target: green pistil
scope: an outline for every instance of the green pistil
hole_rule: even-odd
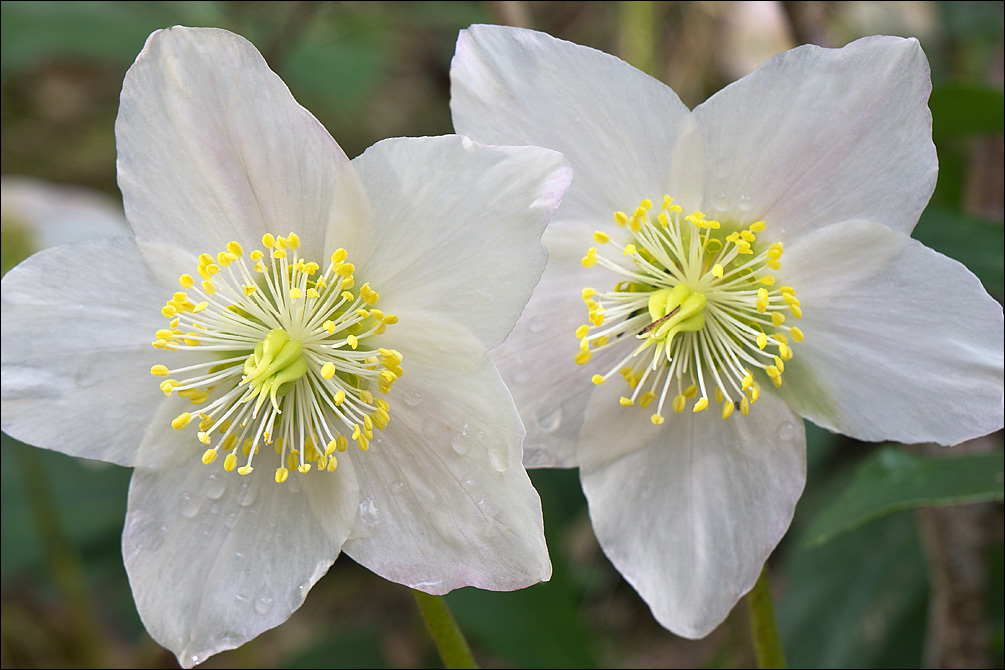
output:
[[[242,383],[251,385],[253,393],[248,399],[258,397],[255,409],[256,414],[268,396],[275,409],[280,412],[277,397],[285,396],[293,387],[293,383],[307,373],[308,365],[303,355],[303,346],[300,341],[291,339],[284,329],[276,328],[257,344],[253,353],[244,363],[244,378]]]

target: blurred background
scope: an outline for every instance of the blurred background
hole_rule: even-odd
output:
[[[484,21],[529,27],[621,56],[667,83],[692,107],[775,53],[805,42],[837,47],[866,34],[917,36],[932,63],[934,133],[941,166],[937,190],[914,235],[924,243],[966,264],[1000,302],[1003,294],[1003,2],[223,2],[3,2],[0,6],[0,88],[3,272],[41,246],[124,230],[115,175],[114,122],[123,75],[152,30],[176,24],[224,27],[251,39],[299,100],[321,120],[351,158],[384,137],[449,134],[449,66],[458,30]],[[1003,667],[1003,454],[1001,433],[946,450],[937,447],[864,444],[807,425],[809,480],[791,529],[770,560],[777,616],[791,667]],[[174,657],[147,637],[133,606],[119,547],[130,471],[25,447],[3,434],[0,588],[0,661],[4,667],[176,667]],[[701,642],[679,639],[656,624],[646,606],[605,559],[593,537],[576,470],[531,472],[542,499],[555,572],[552,581],[512,594],[461,589],[446,597],[481,662],[486,667],[740,667],[754,664],[744,607],[738,606],[721,627]],[[288,622],[239,649],[213,657],[204,667],[422,667],[440,664],[407,589],[380,579],[342,556]]]

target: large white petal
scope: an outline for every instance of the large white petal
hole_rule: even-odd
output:
[[[142,248],[131,238],[88,241],[42,251],[9,272],[2,281],[2,427],[6,433],[30,444],[88,458],[132,466],[142,438],[164,396],[149,369],[155,363],[175,365],[169,354],[151,346],[156,330],[167,325],[159,310],[179,287],[173,270],[195,260],[159,245]]]
[[[353,454],[360,485],[361,499],[357,524],[343,551],[384,578],[436,595],[467,585],[493,590],[514,590],[551,577],[539,498],[521,464],[522,427],[511,400],[493,365],[487,359],[482,366],[462,375],[429,366],[411,365],[389,395],[391,420],[384,430],[376,432],[367,452]]]
[[[575,170],[575,177],[559,213],[560,218],[581,220],[592,226],[611,223],[614,210],[632,211],[644,197],[658,202],[666,192],[689,206],[697,207],[701,197],[702,180],[700,135],[688,109],[670,88],[613,56],[534,31],[496,26],[476,25],[460,32],[451,70],[451,106],[455,130],[480,142],[506,145],[525,144],[542,146],[563,152]]]
[[[528,432],[524,445],[524,463],[526,467],[572,467],[576,466],[575,451],[588,399],[595,387],[590,380],[595,373],[605,374],[627,352],[615,347],[595,354],[588,365],[577,365],[573,359],[579,351],[579,342],[574,335],[576,328],[586,322],[587,310],[581,298],[582,289],[590,285],[606,290],[621,278],[601,268],[583,269],[580,261],[589,246],[594,245],[591,230],[575,222],[554,221],[545,232],[543,240],[549,252],[548,264],[542,279],[509,337],[492,354],[520,412]]]
[[[798,326],[805,332],[805,341],[794,345],[795,357],[786,364],[781,391],[794,409],[820,425],[864,440],[931,441],[950,445],[1000,429],[1003,424],[1003,319],[1001,306],[985,292],[979,280],[963,266],[904,235],[875,223],[858,221],[827,226],[786,247],[779,276],[794,287],[804,315]]]
[[[169,242],[197,253],[221,251],[231,238],[247,246],[256,244],[265,232],[284,234],[293,231],[301,237],[306,254],[323,263],[324,242],[329,226],[358,225],[353,216],[347,221],[339,217],[347,211],[354,215],[359,209],[350,161],[321,124],[295,100],[287,88],[249,41],[223,30],[176,27],[153,33],[125,77],[116,127],[118,178],[128,219],[139,239]]]
[[[931,115],[926,103],[932,86],[927,59],[916,40],[882,36],[864,38],[835,51],[807,44],[769,59],[750,75],[730,85],[694,110],[703,136],[706,162],[705,209],[707,215],[746,223],[764,219],[770,227],[788,237],[821,225],[862,217],[909,234],[929,199],[937,181],[937,157],[931,138]]]
[[[440,317],[476,334],[488,348],[499,344],[510,331],[542,273],[548,255],[539,240],[571,179],[571,171],[560,153],[534,147],[484,147],[458,135],[430,138],[399,138],[379,142],[353,161],[373,209],[373,229],[357,249],[349,249],[358,267],[358,274],[384,297],[378,306],[408,322],[410,315]]]
[[[674,633],[693,639],[706,635],[724,619],[738,599],[753,586],[766,559],[786,531],[805,481],[805,440],[803,424],[777,397],[765,393],[745,418],[736,413],[726,422],[715,412],[669,414],[663,426],[653,427],[646,412],[618,405],[618,390],[605,388],[592,396],[579,453],[581,478],[595,532],[606,555],[651,608],[656,620]]]
[[[293,473],[283,485],[273,480],[278,459],[269,447],[256,456],[254,472],[247,476],[224,472],[221,457],[211,466],[202,465],[200,455],[204,447],[195,439],[194,432],[169,429],[151,432],[131,484],[122,543],[125,563],[137,608],[146,628],[155,640],[175,653],[183,667],[192,667],[211,655],[238,646],[285,621],[302,604],[310,588],[332,565],[354,521],[358,500],[358,488],[350,459],[340,459],[335,473]],[[181,407],[174,407],[159,413],[164,426]]]

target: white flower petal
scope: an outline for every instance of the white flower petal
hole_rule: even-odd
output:
[[[805,341],[794,345],[795,357],[786,364],[781,392],[794,409],[821,426],[865,440],[934,441],[948,446],[1002,428],[1003,421],[1002,307],[983,290],[979,280],[961,264],[877,223],[855,221],[825,227],[786,247],[780,278],[795,287],[804,318],[794,324],[804,331]]]
[[[571,179],[571,171],[559,153],[535,147],[484,147],[458,135],[432,138],[399,138],[379,142],[353,161],[373,208],[372,230],[359,250],[347,247],[358,268],[358,274],[383,296],[380,307],[407,322],[411,315],[442,317],[472,331],[490,348],[501,342],[513,327],[546,263],[546,252],[539,240]]]
[[[62,244],[67,244],[92,238],[125,236],[130,233],[122,209],[113,199],[98,191],[66,184],[55,184],[27,177],[5,176],[0,179],[0,214],[5,228],[9,225],[18,226],[28,232],[34,245],[33,251]]]
[[[585,251],[593,243],[590,229],[568,221],[553,221],[545,232],[543,240],[549,252],[548,264],[539,284],[511,334],[502,345],[493,350],[492,355],[524,421],[527,431],[524,447],[524,463],[526,467],[576,467],[575,452],[588,398],[595,387],[590,380],[594,374],[607,372],[625,352],[608,350],[595,355],[588,365],[577,365],[573,359],[579,351],[579,342],[574,335],[576,329],[586,321],[587,309],[580,298],[582,290],[607,272],[583,268],[580,261]]]
[[[467,585],[493,590],[514,590],[550,578],[551,567],[544,538],[540,500],[520,462],[522,429],[513,404],[493,365],[487,359],[481,367],[461,375],[429,366],[411,365],[389,394],[391,421],[384,430],[376,432],[367,453],[353,454],[361,492],[359,516],[351,538],[343,546],[349,556],[385,578],[436,595]]]
[[[666,192],[694,208],[701,199],[702,180],[700,135],[689,111],[670,88],[611,55],[533,31],[496,26],[476,25],[460,33],[451,69],[451,106],[455,131],[485,143],[505,145],[537,145],[564,152],[576,174],[559,214],[561,218],[608,224],[616,210],[632,211],[644,197],[658,202]]]
[[[163,362],[164,353],[150,346],[156,330],[165,326],[159,309],[178,287],[172,270],[187,259],[171,250],[147,245],[143,250],[130,238],[88,241],[42,251],[8,273],[2,282],[2,365],[3,431],[24,442],[78,456],[131,466],[136,460],[136,452],[154,411],[165,400],[156,379],[149,374],[152,365]]]
[[[350,459],[340,459],[335,473],[293,473],[283,485],[274,481],[276,457],[270,448],[257,456],[254,471],[248,477],[223,471],[222,457],[209,467],[200,462],[201,445],[189,434],[169,429],[153,430],[143,446],[144,462],[159,462],[159,467],[138,467],[133,476],[122,542],[124,559],[136,605],[146,628],[157,641],[175,653],[183,667],[195,666],[211,655],[238,646],[285,621],[302,604],[310,588],[330,568],[352,526],[358,502],[358,488]],[[162,463],[161,454],[149,452],[170,452],[172,464]],[[159,412],[161,421],[170,422],[171,410]]]
[[[307,255],[324,255],[323,242],[330,226],[359,225],[339,217],[343,210],[357,211],[362,206],[352,201],[354,175],[347,157],[321,124],[294,100],[286,86],[248,41],[225,30],[175,27],[153,33],[125,78],[116,128],[119,185],[122,190],[126,214],[138,238],[171,243],[197,253],[221,251],[232,238],[246,245],[256,244],[263,234],[297,232]],[[350,202],[334,202],[336,196]]]
[[[750,75],[725,88],[693,111],[702,131],[706,159],[705,212],[711,218],[737,219],[740,224],[765,219],[771,229],[790,237],[826,224],[857,218],[869,219],[909,234],[935,187],[938,169],[935,148],[931,139],[931,114],[927,106],[931,85],[928,62],[916,40],[882,36],[864,38],[835,51],[807,44],[769,59]]]
[[[722,621],[739,598],[753,586],[766,559],[788,528],[805,480],[805,436],[802,422],[777,397],[767,393],[751,408],[749,417],[734,416],[724,422],[715,411],[670,413],[661,427],[653,427],[646,411],[618,406],[618,390],[603,387],[592,397],[579,453],[581,477],[596,535],[606,555],[651,608],[656,619],[672,632],[690,638],[703,637]]]

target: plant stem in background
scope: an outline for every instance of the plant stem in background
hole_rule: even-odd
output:
[[[766,564],[753,588],[747,595],[748,614],[758,668],[786,668],[785,659],[774,613],[767,566]]]
[[[463,634],[459,628],[443,597],[430,595],[413,589],[412,592],[430,635],[436,646],[445,668],[449,669],[458,668],[478,668],[469,646]]]

